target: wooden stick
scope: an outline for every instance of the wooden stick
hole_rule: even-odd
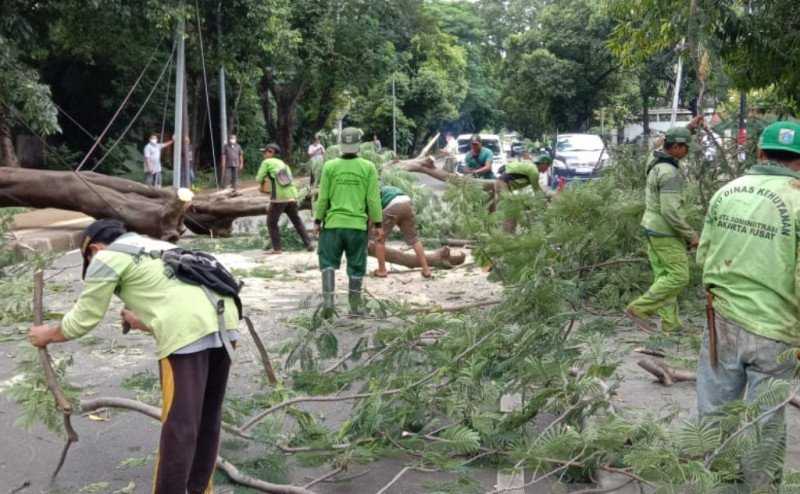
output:
[[[676,382],[685,382],[696,381],[696,374],[690,371],[674,369],[665,364],[648,359],[643,359],[636,363],[642,368],[657,378],[660,383],[666,386],[670,386]],[[789,404],[800,410],[800,396],[795,395],[789,400]]]
[[[72,443],[77,442],[79,438],[71,423],[72,406],[66,397],[58,382],[57,376],[53,368],[50,354],[46,347],[38,348],[38,357],[43,370],[47,386],[54,398],[56,405],[62,412],[67,439],[58,463],[51,476],[51,480],[55,479],[63,466]],[[44,274],[42,270],[37,270],[34,274],[33,299],[33,308],[34,324],[38,326],[43,324],[44,314],[43,305],[44,283]]]
[[[237,467],[227,460],[218,455],[216,462],[216,466],[226,474],[233,482],[262,492],[276,494],[314,494],[313,491],[300,487],[289,485],[271,483],[243,474]]]
[[[503,302],[499,300],[490,300],[488,301],[484,301],[444,307],[436,307],[423,309],[418,312],[423,314],[432,313],[447,313],[456,312],[496,305]]]
[[[672,368],[662,362],[658,362],[651,359],[643,359],[636,362],[639,366],[653,375],[665,386],[670,386],[676,382],[696,381],[696,376],[693,372],[679,370]]]
[[[248,316],[243,317],[250,334],[253,339],[260,356],[269,383],[274,386],[278,383],[276,376],[264,344],[255,330],[252,322]]]

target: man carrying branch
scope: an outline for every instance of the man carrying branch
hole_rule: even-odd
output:
[[[122,314],[124,325],[152,334],[156,342],[156,353],[159,360],[163,400],[161,437],[155,471],[153,492],[157,494],[187,493],[200,494],[213,491],[212,480],[219,442],[223,402],[231,360],[223,344],[238,339],[235,330],[238,326],[237,309],[232,298],[222,296],[224,311],[221,318],[202,287],[186,283],[168,275],[164,260],[146,253],[176,248],[173,244],[126,232],[124,225],[117,220],[99,220],[87,227],[82,244],[84,288],[77,302],[59,324],[35,326],[29,332],[29,340],[34,346],[41,347],[78,338],[93,330],[102,320],[115,293],[125,304]],[[226,334],[220,334],[222,323]]]
[[[760,136],[758,162],[743,176],[725,185],[712,197],[697,253],[697,261],[703,268],[703,281],[708,293],[708,331],[703,341],[698,362],[697,387],[698,410],[701,417],[716,415],[728,402],[744,399],[751,403],[765,390],[773,379],[790,381],[797,365],[794,350],[800,343],[800,273],[797,268],[800,230],[800,123],[781,121],[769,125]],[[775,459],[782,465],[786,441],[785,411],[781,408],[759,419],[756,451],[760,458],[745,454],[742,460],[742,469],[749,492],[772,492],[769,485],[780,478],[782,468],[774,471]],[[777,404],[772,402],[763,404],[763,413]],[[786,395],[775,398],[783,401]]]
[[[681,324],[678,314],[678,294],[689,285],[689,263],[687,247],[696,247],[699,239],[698,235],[686,221],[685,206],[682,200],[684,178],[678,164],[689,152],[689,145],[694,128],[702,123],[702,116],[698,116],[690,122],[688,126],[671,128],[665,134],[663,150],[654,151],[654,159],[648,164],[645,197],[645,211],[641,223],[647,242],[649,257],[655,280],[648,291],[627,306],[624,314],[645,332],[653,332],[657,328],[647,319],[655,314],[660,315],[662,332],[680,330]]]

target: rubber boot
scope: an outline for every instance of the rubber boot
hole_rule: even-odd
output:
[[[362,292],[363,278],[359,277],[349,277],[349,286],[348,297],[351,315],[358,315],[362,314],[362,309],[363,305],[362,298]]]
[[[324,319],[329,319],[335,315],[335,269],[322,269],[322,288],[323,290],[322,294],[323,298],[322,313],[321,314]]]

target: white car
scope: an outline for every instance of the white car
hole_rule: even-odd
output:
[[[502,150],[502,146],[500,136],[493,134],[479,134],[481,140],[482,146],[487,148],[493,153],[492,164],[492,172],[495,176],[499,174],[498,170],[506,164],[506,159],[505,154]],[[472,138],[474,134],[462,134],[457,137],[458,148],[457,163],[455,171],[462,176],[465,165],[466,156],[471,150],[470,146]]]
[[[601,169],[610,164],[609,154],[601,137],[594,134],[559,134],[557,138],[555,156],[553,164],[553,180],[557,182],[561,176],[567,181],[578,180],[586,180],[598,177]]]

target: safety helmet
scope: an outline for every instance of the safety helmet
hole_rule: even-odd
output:
[[[785,151],[800,155],[800,124],[790,121],[779,121],[771,124],[765,128],[761,134],[759,141],[759,148],[765,150]]]

